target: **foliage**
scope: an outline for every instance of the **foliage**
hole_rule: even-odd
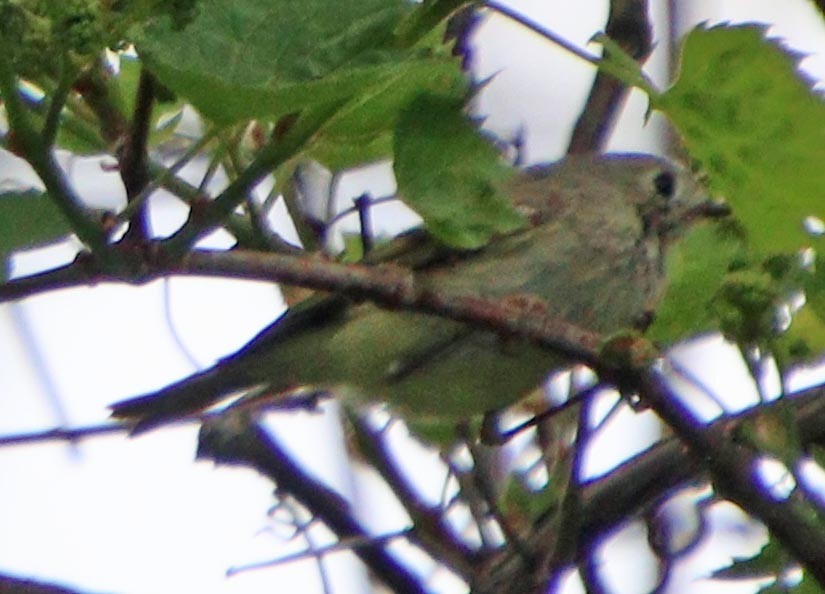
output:
[[[225,227],[259,259],[244,270],[224,269],[225,276],[256,276],[260,261],[294,265],[278,276],[312,288],[455,320],[422,356],[447,359],[470,321],[496,331],[516,354],[525,336],[593,365],[624,394],[653,392],[650,404],[697,456],[718,491],[766,523],[773,535],[755,557],[735,560],[718,578],[769,577],[782,587],[789,568],[802,565],[804,578],[787,588],[806,592],[822,575],[805,555],[807,544],[782,527],[790,518],[823,531],[819,503],[806,500],[786,514],[763,511],[760,486],[734,472],[761,453],[779,458],[789,467],[822,436],[795,426],[803,412],[771,411],[720,431],[674,414],[656,395],[646,370],[620,368],[601,359],[590,335],[544,319],[544,305],[528,295],[508,295],[504,303],[483,301],[487,293],[455,303],[403,276],[423,266],[457,262],[529,223],[502,190],[512,170],[501,157],[498,145],[467,112],[476,88],[453,50],[466,47],[466,34],[446,43],[447,22],[470,4],[453,0],[282,0],[122,0],[0,0],[0,90],[8,121],[3,147],[27,159],[46,188],[0,194],[0,257],[75,233],[89,250],[80,263],[83,282],[110,278],[138,282],[201,262],[194,244],[216,227]],[[732,206],[735,220],[698,226],[672,246],[667,259],[669,287],[646,337],[664,346],[714,329],[762,361],[771,354],[783,368],[825,353],[825,272],[814,251],[820,240],[804,230],[806,217],[823,217],[819,192],[825,180],[818,153],[825,124],[825,105],[797,71],[798,59],[757,26],[697,27],[683,42],[678,79],[667,91],[656,90],[618,42],[601,36],[606,51],[599,68],[648,94],[651,108],[666,115],[709,190]],[[497,421],[459,427],[477,460],[468,472],[457,468],[463,500],[495,518],[505,536],[470,552],[443,516],[434,516],[405,491],[378,435],[349,411],[359,450],[407,499],[408,509],[428,553],[451,565],[476,590],[515,585],[539,569],[558,573],[589,554],[614,526],[667,497],[667,486],[636,504],[608,477],[588,492],[576,474],[587,443],[593,400],[603,395],[598,384],[569,382],[581,395],[568,399],[555,427],[538,419],[537,444],[551,461],[544,483],[527,485],[526,473],[511,475],[506,485],[479,487],[491,474],[476,434],[504,439]],[[424,227],[372,250],[366,206],[359,249],[303,259],[269,227],[264,208],[248,199],[252,187],[272,173],[306,248],[326,244],[326,231],[306,216],[289,180],[301,160],[318,159],[337,172],[369,161],[392,158],[400,196],[422,217]],[[102,218],[84,207],[55,164],[54,147],[77,152],[107,151],[117,159],[130,201],[124,212]],[[205,422],[199,453],[225,463],[243,463],[271,473],[259,456],[277,451],[251,420],[262,395],[256,394],[214,422]],[[300,298],[278,328],[280,337],[302,327],[321,328],[315,336],[347,337],[339,327],[353,314],[338,296]],[[157,239],[145,231],[146,197],[155,186],[165,186],[192,206],[189,221],[169,239]],[[230,174],[231,184],[215,198],[181,180],[155,156],[164,149],[188,159],[203,154]],[[290,469],[293,491],[342,538],[362,536],[298,469]],[[359,332],[378,334],[393,343],[427,331],[408,311],[405,318],[373,314]],[[200,141],[178,138],[172,133],[185,105],[195,109],[208,130]],[[381,551],[361,555],[384,580],[400,591],[399,570]],[[602,485],[624,506],[609,520],[588,503]],[[454,425],[435,419],[440,444],[457,435]],[[258,353],[274,339],[265,332],[246,347]],[[418,361],[403,361],[398,375],[416,372]],[[526,403],[522,411],[541,413],[545,400]],[[113,235],[114,220],[130,227],[123,237]],[[337,362],[317,361],[321,376]],[[362,265],[349,265],[353,253],[363,254]],[[579,401],[585,413],[568,414]],[[114,67],[105,51],[119,55]],[[760,365],[750,366],[757,382]]]

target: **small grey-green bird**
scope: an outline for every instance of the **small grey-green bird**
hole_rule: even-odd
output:
[[[498,238],[480,250],[438,259],[416,272],[416,284],[436,289],[498,299],[510,296],[528,296],[542,300],[545,313],[594,332],[608,334],[643,324],[655,311],[665,289],[664,255],[667,244],[709,204],[706,194],[686,170],[664,159],[638,154],[571,156],[557,163],[529,168],[510,179],[505,191],[528,222],[521,230]],[[559,355],[528,341],[471,328],[463,323],[423,313],[390,311],[368,302],[354,303],[340,297],[310,298],[292,308],[238,351],[210,367],[155,392],[113,404],[113,416],[135,421],[138,431],[204,408],[227,396],[247,388],[262,387],[273,394],[306,385],[335,393],[358,394],[370,401],[384,401],[403,416],[459,419],[508,406],[540,385],[545,376],[561,363]]]

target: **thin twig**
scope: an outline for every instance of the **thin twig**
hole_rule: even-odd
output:
[[[374,246],[374,232],[372,223],[371,208],[374,203],[368,193],[364,193],[355,200],[355,207],[359,215],[360,229],[360,234],[362,245],[362,249],[365,256],[371,253]]]
[[[148,217],[145,201],[138,200],[149,184],[150,176],[148,165],[148,151],[147,146],[156,86],[154,76],[143,67],[140,74],[133,115],[129,133],[119,155],[120,174],[125,188],[128,202],[136,201],[137,205],[129,221],[129,228],[123,239],[143,244],[150,236]]]
[[[395,540],[410,537],[410,529],[382,535],[351,537],[343,539],[333,544],[313,548],[282,556],[275,559],[231,567],[226,572],[227,578],[243,572],[274,567],[308,559],[313,559],[340,552],[352,551],[362,547],[388,544]]]
[[[541,36],[575,56],[595,66],[599,66],[600,58],[593,54],[589,53],[568,41],[562,37],[533,20],[515,11],[509,7],[494,0],[489,0],[484,2],[484,6],[509,18]]]
[[[61,62],[61,71],[57,86],[51,96],[46,114],[42,132],[43,143],[50,148],[54,143],[58,132],[61,119],[61,115],[72,86],[75,70],[71,65],[68,55],[62,54],[60,58]]]
[[[73,442],[81,439],[114,433],[126,433],[131,428],[126,423],[107,423],[75,428],[55,428],[39,431],[12,434],[0,435],[0,446],[17,445],[36,443],[48,441],[64,441]]]
[[[306,110],[290,128],[281,136],[273,137],[268,144],[263,147],[250,165],[213,201],[200,210],[193,210],[186,224],[167,240],[162,243],[171,256],[182,257],[198,239],[218,226],[243,202],[246,195],[265,176],[275,168],[296,155],[298,151],[305,149],[308,142],[338,110],[339,103]]]
[[[210,458],[220,464],[249,466],[273,480],[279,488],[289,493],[332,530],[340,540],[357,539],[369,540],[370,536],[366,529],[354,518],[350,504],[337,493],[310,475],[289,456],[275,437],[258,424],[249,424],[243,417],[235,418],[219,418],[213,423],[204,424],[199,438],[198,458]],[[416,576],[388,552],[384,543],[371,542],[353,550],[372,572],[398,594],[421,594],[426,590]]]
[[[821,586],[825,586],[825,538],[820,525],[811,514],[808,505],[793,498],[783,499],[775,497],[762,485],[759,473],[755,472],[760,452],[732,440],[727,426],[715,424],[709,427],[697,420],[691,411],[674,393],[660,374],[650,371],[640,377],[640,395],[703,462],[711,476],[716,492],[738,505],[763,522],[771,532]]]
[[[583,400],[578,410],[576,435],[573,445],[573,455],[569,467],[569,473],[566,479],[566,486],[559,510],[556,512],[558,516],[557,531],[553,547],[548,551],[550,555],[539,564],[540,569],[563,567],[567,559],[575,558],[579,545],[578,539],[580,531],[582,500],[582,491],[581,478],[584,474],[585,451],[589,445],[591,438],[590,418],[594,407],[594,398],[590,397]]]
[[[347,416],[354,430],[362,454],[381,475],[410,516],[414,526],[409,532],[410,540],[429,552],[434,558],[445,564],[466,580],[470,579],[475,572],[474,563],[474,554],[468,546],[456,537],[439,506],[432,506],[424,501],[398,466],[396,457],[392,456],[381,437],[380,432],[376,432],[364,418],[352,413]]]

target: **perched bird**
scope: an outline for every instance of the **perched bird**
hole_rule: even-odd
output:
[[[522,171],[509,181],[505,191],[528,222],[522,230],[497,238],[482,249],[436,259],[417,271],[416,283],[439,290],[496,298],[524,296],[541,300],[547,316],[557,317],[594,332],[609,334],[648,323],[665,290],[664,251],[684,226],[708,205],[707,196],[686,170],[664,159],[640,154],[580,155]],[[423,313],[390,311],[369,302],[356,303],[335,295],[311,299],[294,306],[237,352],[205,369],[155,392],[113,404],[113,416],[135,421],[137,431],[202,409],[240,390],[259,386],[274,394],[304,385],[347,394],[355,393],[370,401],[384,401],[403,415],[459,419],[506,407],[541,384],[544,377],[561,363],[559,355],[525,340],[473,328],[463,323]]]

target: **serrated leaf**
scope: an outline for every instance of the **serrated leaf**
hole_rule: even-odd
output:
[[[137,48],[142,58],[163,83],[186,98],[205,115],[217,122],[228,123],[251,118],[274,117],[303,109],[310,104],[333,103],[352,96],[394,74],[399,61],[415,58],[411,52],[393,46],[392,32],[403,15],[413,6],[400,0],[342,0],[333,5],[326,0],[202,0],[198,5],[198,17],[182,31],[175,31],[169,18],[161,18],[135,33]]]
[[[717,579],[729,579],[758,578],[777,575],[782,572],[787,561],[787,555],[776,540],[771,539],[757,554],[750,558],[735,557],[730,566],[714,571],[711,575]]]
[[[355,165],[390,157],[392,149],[392,132],[401,111],[416,96],[422,92],[428,91],[458,99],[465,96],[468,83],[456,59],[434,57],[426,61],[412,61],[399,64],[396,73],[377,83],[342,107],[315,141],[310,155],[335,170],[344,169]]]
[[[394,140],[394,169],[399,191],[406,203],[422,217],[429,232],[448,246],[464,249],[473,249],[485,245],[494,235],[509,232],[523,225],[524,220],[501,191],[500,186],[510,174],[510,169],[503,164],[491,143],[483,138],[462,112],[462,102],[450,97],[422,94],[401,113]]]
[[[705,224],[694,228],[684,237],[669,248],[666,264],[668,283],[666,295],[646,336],[653,340],[665,343],[671,343],[688,335],[715,328],[716,322],[712,310],[707,306],[725,279],[730,262],[746,249],[737,231],[727,225]]]
[[[0,194],[0,257],[3,263],[2,275],[4,279],[8,277],[8,259],[12,252],[26,249],[53,242],[70,234],[72,229],[47,194],[33,189],[22,192],[10,192]]]
[[[765,27],[752,25],[730,27],[697,28],[688,35],[683,44],[680,73],[676,84],[662,95],[651,97],[653,107],[664,112],[676,126],[692,156],[699,160],[709,175],[710,190],[726,198],[747,231],[750,246],[764,253],[794,251],[811,242],[803,231],[802,222],[807,215],[823,215],[821,188],[825,186],[825,172],[819,155],[825,131],[825,105],[797,71],[797,57],[785,50],[775,41],[764,39]]]

